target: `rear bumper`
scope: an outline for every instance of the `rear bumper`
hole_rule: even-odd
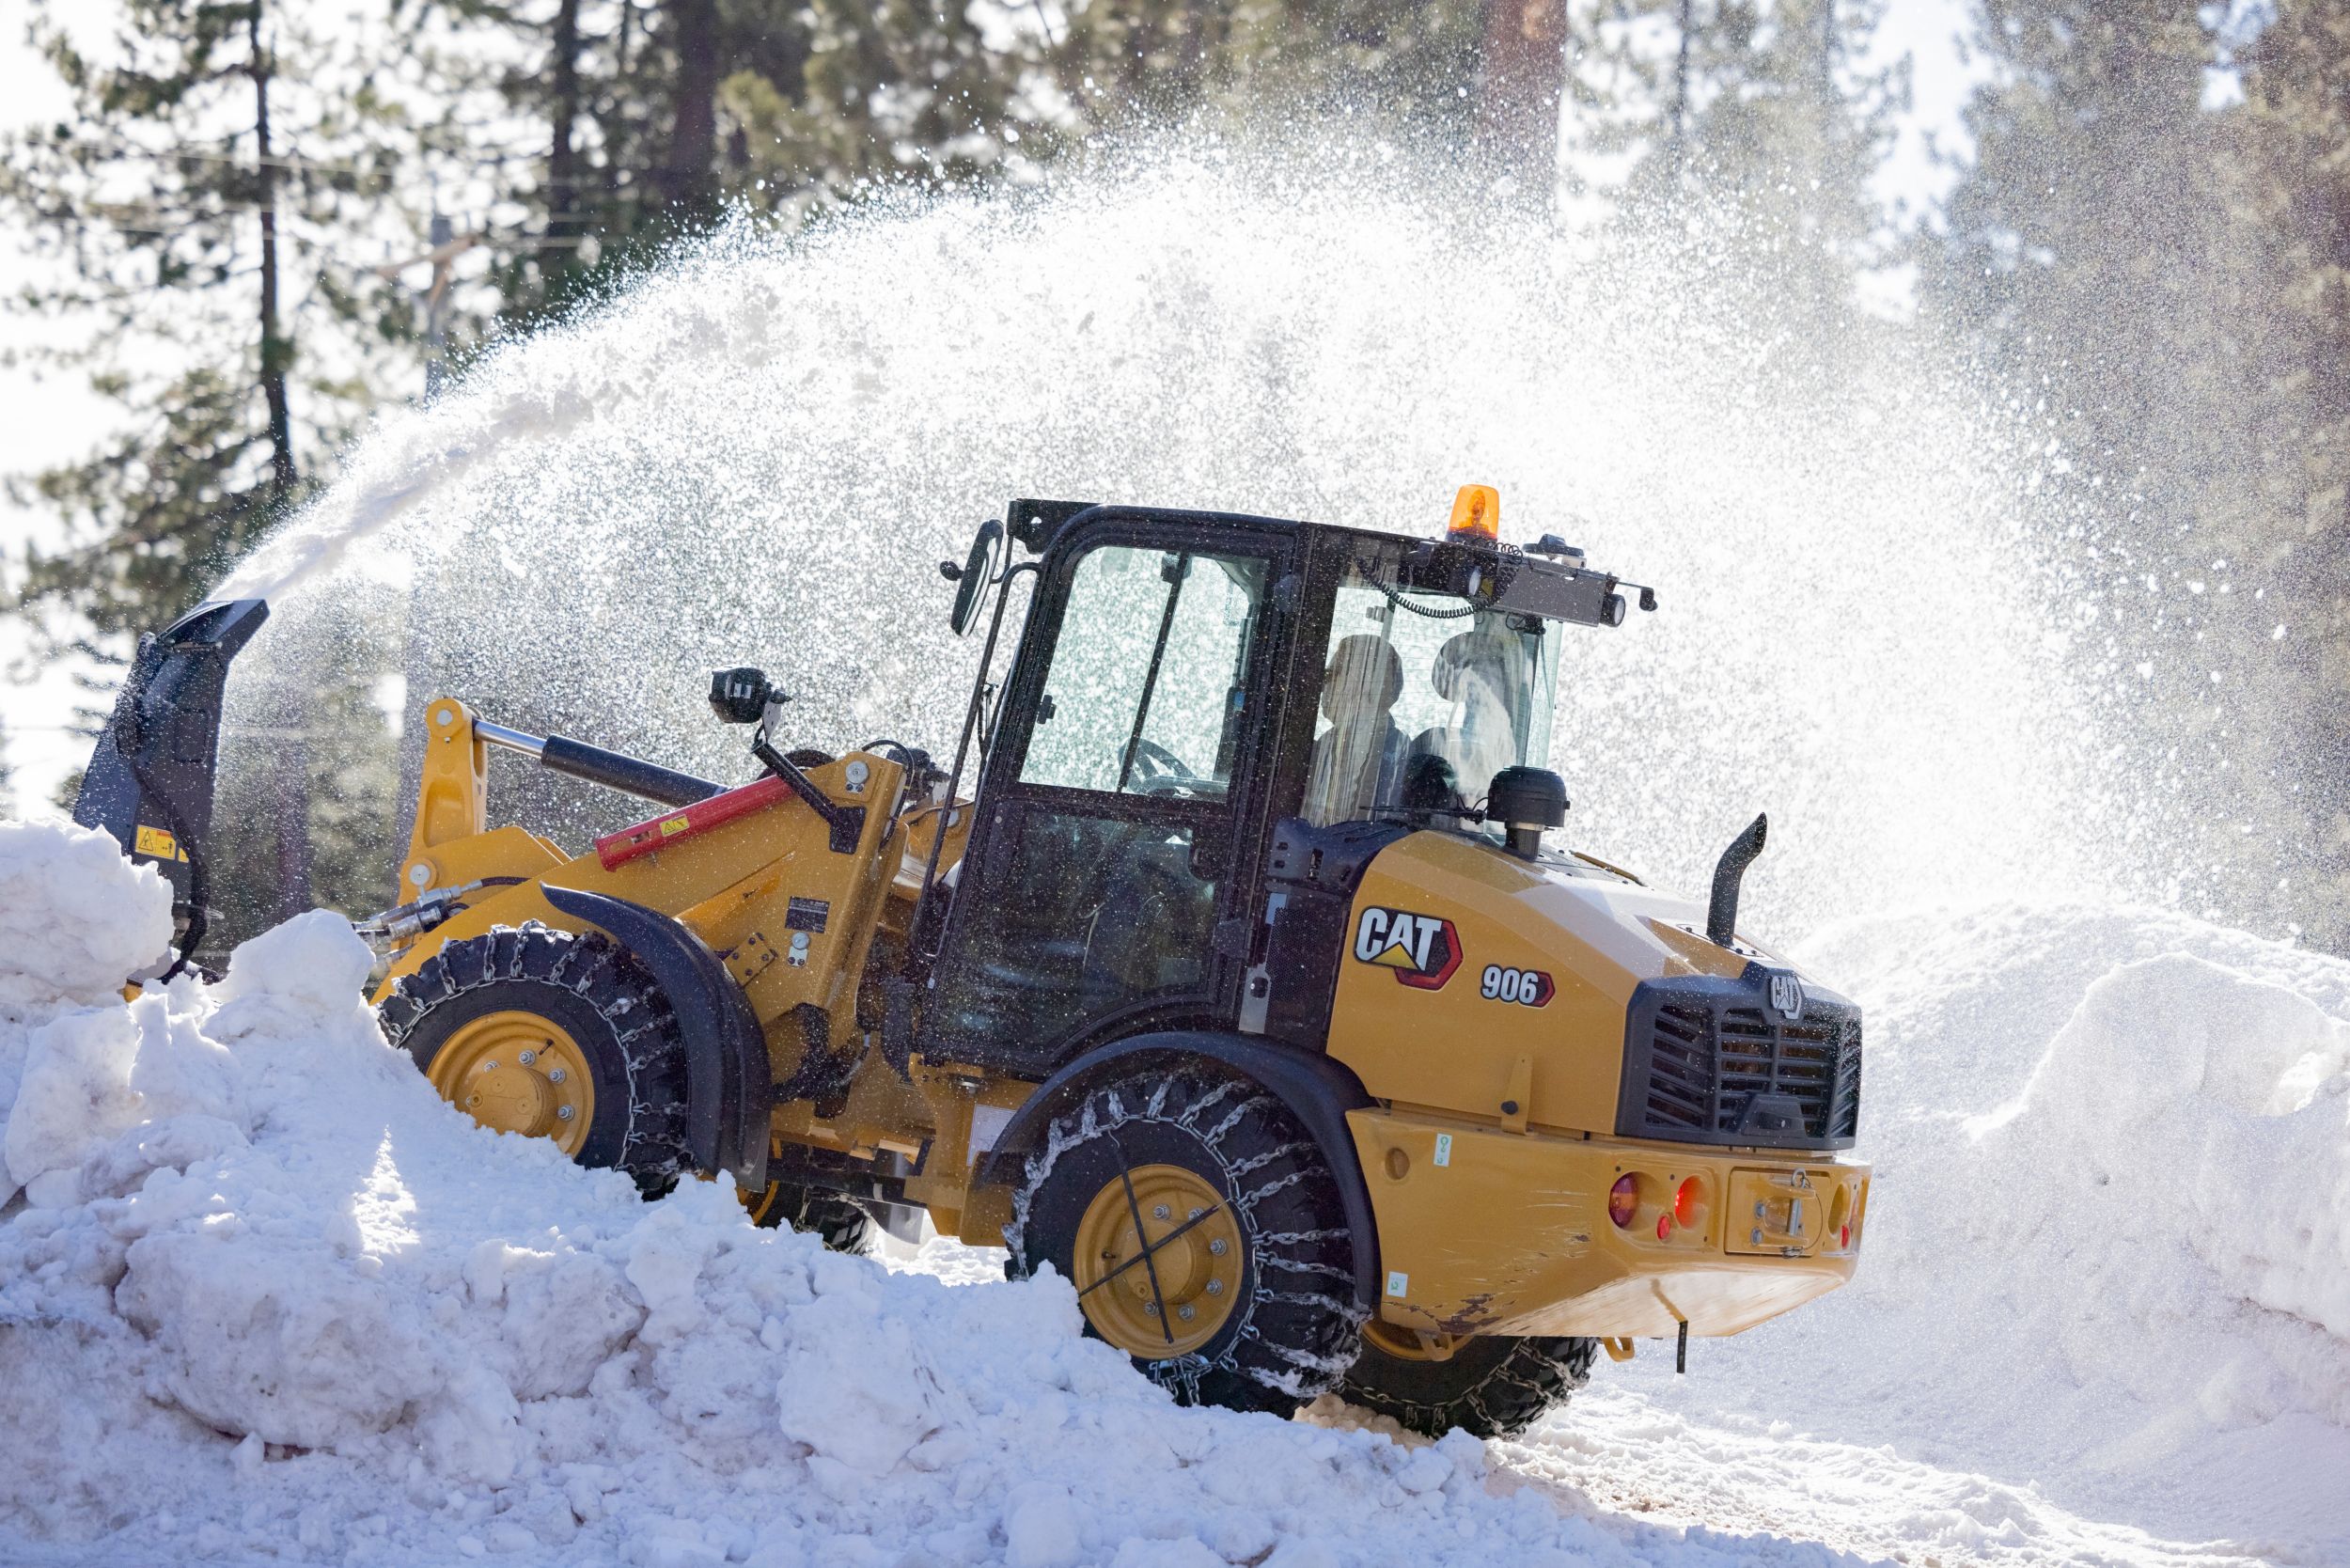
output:
[[[1638,1140],[1513,1133],[1421,1112],[1368,1108],[1348,1115],[1379,1227],[1383,1321],[1447,1334],[1670,1336],[1685,1322],[1694,1335],[1731,1335],[1841,1286],[1852,1276],[1860,1244],[1870,1174],[1868,1166],[1831,1155],[1716,1149]],[[1617,1227],[1608,1216],[1608,1192],[1622,1175],[1635,1176],[1639,1200],[1629,1227]],[[1690,1201],[1675,1201],[1687,1183]]]

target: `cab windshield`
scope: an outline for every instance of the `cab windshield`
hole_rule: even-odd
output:
[[[1542,618],[1485,608],[1459,596],[1397,588],[1389,564],[1366,557],[1352,565],[1338,589],[1303,817],[1317,825],[1352,820],[1474,810],[1481,805],[1495,773],[1513,764],[1546,766],[1557,682],[1557,634]],[[1434,825],[1472,826],[1457,818]]]

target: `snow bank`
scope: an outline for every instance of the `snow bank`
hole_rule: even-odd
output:
[[[580,1170],[546,1143],[490,1135],[449,1109],[378,1035],[358,994],[368,955],[339,919],[308,915],[238,949],[223,983],[119,1001],[102,969],[152,954],[158,883],[56,828],[8,829],[10,921],[55,939],[0,950],[0,983],[51,999],[12,1015],[32,1046],[9,1108],[9,1169],[25,1192],[0,1222],[0,1534],[106,1561],[253,1558],[443,1563],[490,1553],[647,1564],[1115,1564],[1134,1568],[1442,1560],[1474,1543],[1514,1562],[1732,1561],[1734,1552],[1637,1525],[1596,1522],[1491,1470],[1483,1446],[1460,1435],[1433,1447],[1217,1411],[1180,1410],[1104,1345],[1083,1339],[1073,1294],[1055,1278],[966,1290],[824,1252],[812,1238],[751,1228],[728,1186],[695,1184],[650,1206],[622,1176]]]
[[[1668,1394],[1681,1412],[1747,1423],[1765,1420],[2040,1488],[2064,1505],[2181,1537],[2231,1536],[2301,1560],[2340,1560],[2350,1541],[2350,964],[2155,911],[2013,905],[1858,922],[1812,939],[1801,955],[1868,1006],[1869,1048],[1860,1152],[1876,1166],[1863,1262],[1853,1286],[1824,1302],[1693,1356],[1693,1376]],[[1627,1369],[1633,1388],[1656,1388],[1656,1368]]]
[[[1607,1390],[1516,1445],[1395,1442],[1327,1408],[1309,1423],[1177,1408],[1081,1327],[1072,1294],[1056,1279],[964,1289],[748,1227],[729,1188],[696,1184],[648,1206],[623,1177],[578,1169],[547,1144],[489,1135],[449,1109],[379,1036],[359,995],[368,955],[338,918],[308,915],[238,949],[225,980],[120,1000],[113,976],[152,964],[168,917],[161,883],[74,829],[0,826],[0,1185],[23,1189],[0,1210],[0,1544],[53,1560],[302,1560],[438,1564],[478,1556],[649,1564],[1306,1565],[1386,1562],[1823,1563],[1845,1559],[1802,1541],[1841,1507],[1844,1543],[1876,1557],[2157,1561],[2131,1541],[2067,1524],[2056,1505],[2308,1562],[2350,1539],[2350,965],[2144,911],[2015,908],[1856,925],[1814,941],[1808,957],[1872,1008],[1864,1153],[1878,1165],[1865,1262],[1853,1288],[1731,1341],[1700,1341],[1685,1380],[1654,1356],[1600,1372]],[[975,1253],[939,1246],[919,1265],[972,1278]],[[1651,1521],[1739,1519],[1743,1537]]]

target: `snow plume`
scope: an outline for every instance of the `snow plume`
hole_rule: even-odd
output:
[[[96,1562],[258,1557],[443,1564],[487,1551],[627,1563],[1142,1565],[1328,1564],[1441,1556],[1473,1540],[1514,1562],[1690,1560],[1670,1532],[1618,1534],[1492,1472],[1483,1446],[1461,1436],[1431,1448],[1217,1411],[1179,1409],[1106,1346],[1082,1338],[1073,1295],[1058,1278],[966,1290],[823,1251],[812,1237],[752,1229],[728,1185],[697,1184],[647,1205],[621,1175],[579,1169],[547,1143],[490,1135],[454,1112],[378,1034],[360,996],[369,955],[339,918],[309,914],[240,947],[217,988],[182,980],[125,1005],[99,975],[148,960],[163,932],[159,880],[77,829],[0,827],[8,929],[51,935],[0,949],[0,985],[10,987],[4,1048],[24,1069],[6,1099],[8,1172],[25,1192],[0,1221],[0,1534]]]
[[[401,675],[411,767],[424,702],[447,694],[510,726],[570,734],[714,778],[743,777],[741,737],[710,721],[701,671],[759,662],[791,689],[791,743],[837,750],[882,734],[951,753],[978,652],[948,633],[939,558],[961,558],[979,522],[1025,495],[1209,508],[1433,535],[1463,481],[1496,484],[1512,542],[1559,533],[1602,568],[1658,588],[1662,609],[1613,632],[1569,629],[1552,762],[1571,783],[1577,842],[1649,876],[1700,886],[1730,835],[1766,806],[1778,831],[1747,886],[1782,936],[1852,909],[1856,889],[1973,898],[2049,887],[2157,893],[2186,834],[2152,834],[2134,759],[2112,758],[2064,649],[2113,632],[2070,569],[2081,519],[2043,485],[2035,423],[1929,343],[1859,324],[1829,333],[1767,274],[1781,246],[1712,220],[1649,233],[1565,234],[1450,173],[1353,135],[1323,147],[1249,150],[1217,142],[1135,151],[1029,190],[880,196],[792,238],[742,221],[677,254],[601,307],[496,348],[430,407],[387,413],[336,482],[219,590],[269,595],[274,615],[232,678],[223,788],[273,800],[290,704],[306,694]],[[611,803],[499,761],[497,816],[574,843],[617,825]]]

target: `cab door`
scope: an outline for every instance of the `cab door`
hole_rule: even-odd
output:
[[[970,1061],[1040,1076],[1088,1043],[1150,1027],[1231,1015],[1248,940],[1241,912],[1259,857],[1239,828],[1255,808],[1274,632],[1292,537],[1282,529],[1132,519],[1092,524],[1057,546],[1048,561],[981,784],[972,843],[961,862],[917,1042],[928,1058]]]

